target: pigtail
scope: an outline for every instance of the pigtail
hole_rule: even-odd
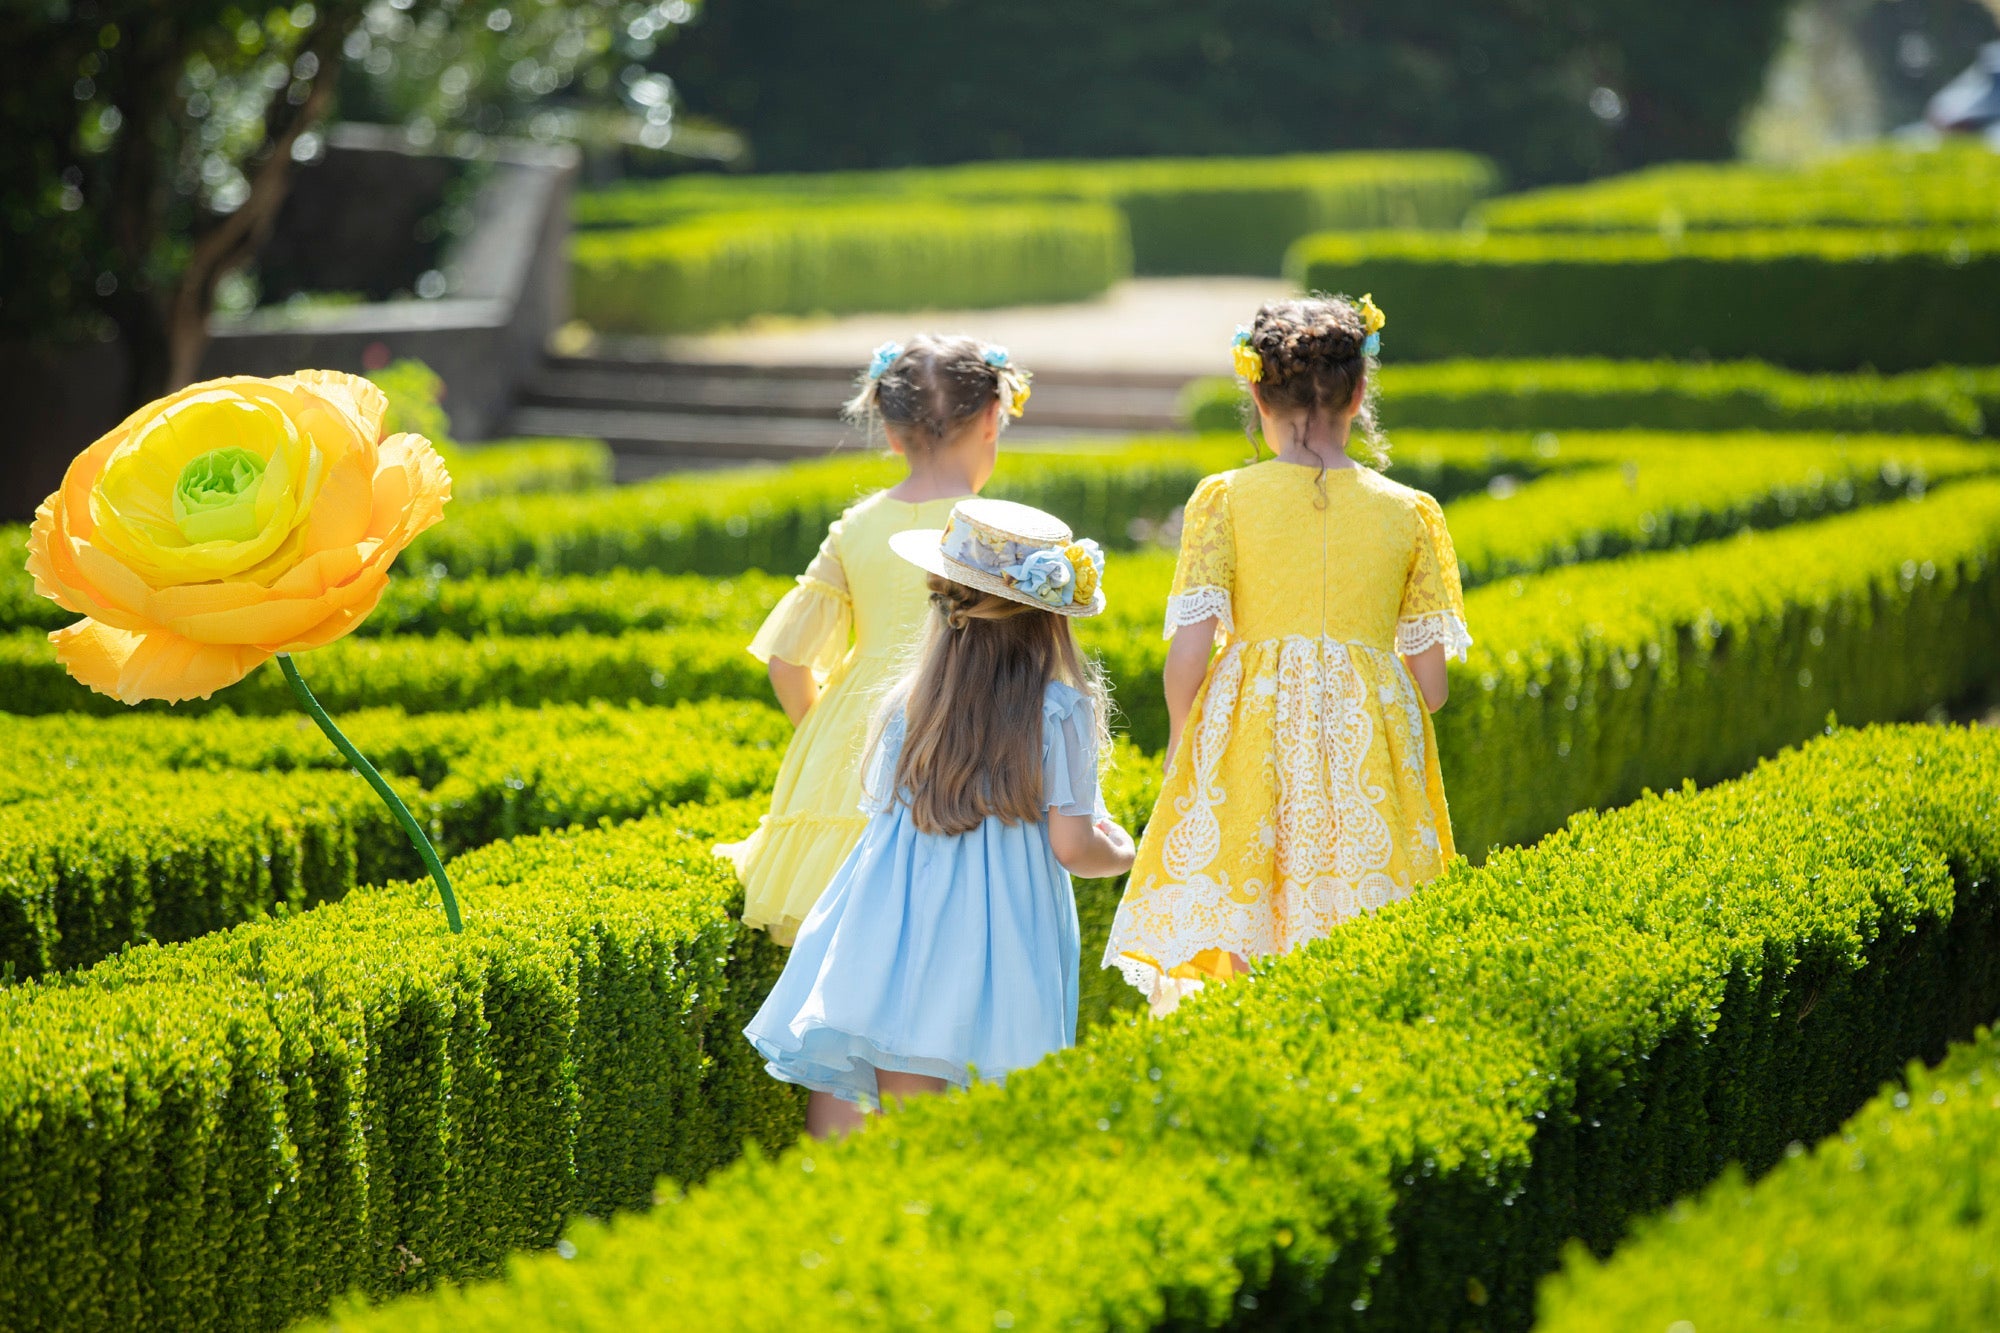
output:
[[[857,392],[842,405],[842,416],[848,421],[868,427],[881,418],[881,386],[884,378],[905,354],[904,346],[892,340],[879,345],[874,351],[869,365],[857,378]]]

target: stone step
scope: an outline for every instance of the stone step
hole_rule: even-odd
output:
[[[614,408],[685,414],[832,419],[853,390],[851,372],[840,368],[715,365],[601,357],[552,357],[529,379],[518,400],[522,408]],[[1177,403],[1183,380],[1176,376],[1113,375],[1089,376],[1053,372],[1036,378],[1030,410],[1037,423],[1054,427],[1116,431],[1171,430],[1178,424]]]
[[[816,458],[838,450],[882,449],[883,441],[831,417],[796,418],[660,411],[622,407],[552,406],[526,405],[517,407],[508,420],[507,435],[590,438],[604,440],[619,457],[621,477],[660,470],[625,462],[626,456],[690,465],[735,461]],[[1006,439],[1013,445],[1053,444],[1090,434],[1102,438],[1103,431],[1087,432],[1042,426],[1010,428]]]

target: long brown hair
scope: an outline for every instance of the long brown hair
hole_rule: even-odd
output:
[[[914,825],[924,833],[955,835],[973,830],[989,815],[1013,824],[1044,819],[1042,768],[1044,694],[1050,679],[1062,680],[1083,692],[1092,701],[1100,756],[1105,753],[1108,698],[1099,669],[1080,652],[1066,617],[932,574],[928,579],[932,611],[913,665],[888,698],[883,718],[900,708],[906,715],[906,737],[894,771],[894,791],[909,804]]]

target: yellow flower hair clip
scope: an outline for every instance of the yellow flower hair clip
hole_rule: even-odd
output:
[[[1017,418],[1022,417],[1031,394],[1030,373],[1026,371],[1019,371],[1018,386],[1012,395],[1008,408],[1010,416]]]
[[[1233,340],[1232,355],[1235,372],[1249,383],[1257,383],[1261,381],[1264,369],[1262,356],[1251,344],[1251,335],[1249,329],[1239,327]]]
[[[1380,348],[1380,330],[1386,326],[1386,314],[1373,302],[1372,294],[1364,294],[1356,306],[1363,322],[1365,336],[1362,349],[1365,355],[1376,355]]]

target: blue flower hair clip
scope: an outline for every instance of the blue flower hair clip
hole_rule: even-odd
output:
[[[1381,342],[1380,332],[1367,334],[1362,344],[1362,350],[1365,355],[1373,356],[1379,354]]]
[[[872,382],[880,379],[895,362],[903,355],[904,349],[900,343],[888,341],[874,349],[873,356],[867,372],[867,378]]]
[[[987,348],[983,354],[983,360],[987,365],[997,368],[1006,368],[1010,363],[1010,355],[1006,347],[992,346]]]

